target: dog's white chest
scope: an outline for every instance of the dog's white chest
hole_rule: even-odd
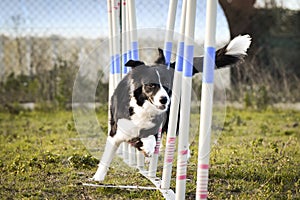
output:
[[[131,121],[138,127],[141,129],[149,129],[155,126],[156,125],[152,122],[154,118],[155,117],[159,114],[158,112],[150,102],[146,101],[145,102],[143,105],[144,106],[138,106],[136,102],[135,98],[132,98],[130,102],[130,106],[134,109],[134,113],[131,117]]]

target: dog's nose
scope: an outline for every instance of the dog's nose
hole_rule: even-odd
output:
[[[160,101],[161,104],[166,104],[168,102],[168,98],[166,96],[162,96],[159,101]]]

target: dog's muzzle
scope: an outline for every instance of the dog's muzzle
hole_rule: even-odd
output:
[[[156,107],[158,107],[158,109],[162,110],[166,110],[168,105],[169,105],[169,98],[165,96],[160,97],[160,98],[159,102],[161,103],[161,105]]]

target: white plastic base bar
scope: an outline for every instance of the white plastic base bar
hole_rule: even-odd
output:
[[[146,178],[152,182],[152,184],[156,187],[142,186],[124,185],[116,185],[102,184],[84,183],[83,182],[83,186],[95,187],[108,188],[128,189],[145,190],[159,190],[163,196],[166,200],[175,200],[175,194],[173,190],[169,189],[161,189],[161,181],[159,178],[155,177],[149,177],[148,174],[149,172],[145,170],[140,170],[139,172]]]
[[[139,186],[127,185],[115,185],[97,184],[83,183],[83,186],[94,187],[105,188],[109,188],[126,189],[144,190],[159,190],[162,194],[166,200],[173,200],[175,199],[175,195],[173,191],[174,190],[168,190],[160,189],[160,188],[156,186],[156,187]]]
[[[111,185],[99,184],[95,184],[83,183],[83,186],[97,187],[108,188],[112,188],[127,189],[134,189],[149,190],[157,190],[157,188],[155,187],[138,186],[124,185]]]
[[[156,186],[157,190],[158,190],[162,193],[163,197],[167,200],[175,200],[175,194],[173,190],[169,189],[161,189],[161,180],[159,178],[155,177],[149,177],[148,174],[150,172],[146,171],[140,171],[141,174],[145,177],[152,182],[152,184]]]

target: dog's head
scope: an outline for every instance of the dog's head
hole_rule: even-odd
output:
[[[159,48],[159,55],[157,59],[153,65],[146,65],[144,62],[131,60],[124,65],[133,68],[130,74],[132,82],[132,91],[135,98],[139,106],[143,106],[147,100],[157,111],[163,112],[167,110],[170,103],[170,98],[172,86],[172,79],[173,74],[172,69],[168,69],[166,64],[164,55],[162,50]]]

